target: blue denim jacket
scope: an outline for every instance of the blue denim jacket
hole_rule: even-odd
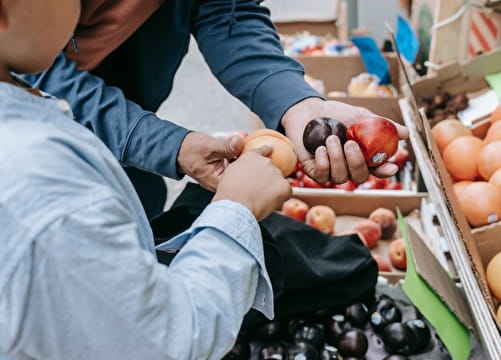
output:
[[[192,227],[162,247],[183,247],[169,267],[159,264],[155,257],[152,233],[141,205],[130,182],[114,156],[96,136],[70,119],[70,107],[65,101],[37,97],[16,86],[0,83],[0,229],[0,359],[86,359],[220,359],[231,347],[240,327],[243,316],[252,306],[269,317],[273,316],[273,302],[270,283],[264,265],[262,242],[257,222],[247,208],[229,201],[219,201],[208,206]]]
[[[268,9],[260,5],[260,0],[168,0],[119,48],[104,61],[100,68],[94,72],[102,78],[77,70],[74,63],[67,60],[62,53],[51,69],[41,75],[24,77],[32,84],[58,97],[65,98],[71,105],[77,120],[99,136],[124,166],[130,166],[173,178],[179,178],[176,161],[180,146],[188,130],[168,121],[161,121],[153,114],[171,91],[174,76],[187,50],[191,33],[195,37],[201,51],[214,74],[230,93],[237,97],[262,118],[267,127],[276,129],[282,116],[288,108],[305,98],[320,96],[303,79],[304,70],[300,63],[285,56],[270,18]]]

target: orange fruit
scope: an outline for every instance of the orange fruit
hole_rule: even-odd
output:
[[[493,173],[497,170],[501,168],[501,141],[496,141],[486,145],[481,151],[478,158],[478,170],[480,174],[485,180],[489,180]]]
[[[498,252],[489,262],[487,266],[486,273],[486,277],[487,283],[494,297],[499,301],[501,301],[501,252]]]
[[[490,117],[490,121],[492,124],[496,122],[497,121],[501,120],[501,104],[498,104],[494,111],[493,112]]]
[[[443,152],[443,159],[446,167],[452,177],[456,180],[475,180],[479,175],[477,165],[478,157],[484,145],[482,140],[473,136],[462,136],[455,139],[446,146]]]
[[[462,180],[464,181],[459,181],[453,184],[453,189],[457,197],[459,198],[460,194],[462,194],[463,191],[465,187],[473,183],[473,181],[467,180]]]
[[[497,169],[490,177],[488,182],[493,185],[497,187],[501,190],[501,169]]]
[[[267,144],[271,144],[273,146],[273,150],[269,157],[273,163],[280,169],[285,177],[291,174],[296,169],[297,159],[295,152],[293,143],[286,137],[282,134],[274,130],[268,129],[258,129],[247,136],[244,140],[244,147],[241,153],[243,153],[252,149],[259,148]]]
[[[461,136],[469,136],[473,135],[471,130],[463,124],[457,119],[446,119],[436,124],[432,129],[432,135],[441,153],[449,143],[453,140]]]
[[[501,120],[497,122],[493,123],[489,128],[484,139],[485,144],[490,143],[496,141],[500,141],[501,139]]]
[[[501,218],[501,191],[495,186],[486,182],[478,181],[467,186],[463,189],[460,197],[459,198],[460,205],[469,223],[473,227],[477,227],[496,222]]]

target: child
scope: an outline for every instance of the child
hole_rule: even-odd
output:
[[[169,268],[157,263],[154,253],[153,238],[147,219],[131,183],[110,151],[89,131],[72,120],[71,110],[64,100],[42,97],[34,90],[26,88],[10,73],[36,73],[49,67],[56,54],[67,44],[79,15],[80,0],[0,0],[0,193],[0,359],[220,359],[232,347],[244,314],[252,307],[261,311],[270,319],[273,315],[271,286],[264,264],[260,231],[256,221],[266,216],[291,195],[290,186],[266,156],[272,151],[268,146],[244,154],[225,169],[213,200],[189,230],[169,242],[168,248],[181,249]]]

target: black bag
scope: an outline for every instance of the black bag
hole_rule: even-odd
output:
[[[277,320],[326,308],[341,308],[356,301],[369,303],[373,300],[378,271],[377,266],[368,249],[360,240],[357,235],[329,236],[305,224],[279,214],[275,212],[260,222],[264,245],[265,262],[272,284],[275,300],[275,313]],[[188,228],[210,201],[213,195],[196,184],[189,183],[173,205],[170,210],[152,220],[151,223],[156,243],[163,242]],[[265,319],[256,311],[251,311],[247,316],[244,323],[256,325]],[[156,252],[160,262],[168,265],[175,255],[162,252]]]

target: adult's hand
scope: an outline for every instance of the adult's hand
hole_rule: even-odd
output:
[[[347,127],[364,118],[377,115],[364,108],[353,106],[335,101],[327,101],[317,98],[307,98],[289,108],[282,118],[281,122],[289,139],[294,143],[298,157],[306,173],[320,183],[324,183],[330,180],[336,183],[343,183],[350,179],[358,183],[364,182],[371,173],[379,177],[390,177],[398,171],[396,164],[386,163],[374,168],[368,168],[362,153],[357,143],[353,141],[347,141],[342,147],[337,136],[327,137],[326,146],[318,147],[314,157],[305,149],[302,141],[304,128],[309,121],[316,117],[329,117],[344,123]],[[395,123],[400,140],[408,137],[408,131],[406,127]]]
[[[177,160],[178,166],[182,173],[191,177],[196,181],[204,188],[211,191],[215,191],[220,180],[223,172],[228,164],[228,159],[234,158],[240,154],[245,144],[242,137],[235,135],[225,139],[218,139],[202,133],[196,132],[192,132],[186,136],[181,145]]]
[[[254,215],[258,221],[266,217],[292,195],[292,190],[288,182],[283,176],[282,172],[272,163],[269,157],[272,151],[272,145],[266,145],[260,148],[249,150],[243,154],[226,168],[213,199],[213,201],[221,200],[225,199],[237,202],[247,207]]]

